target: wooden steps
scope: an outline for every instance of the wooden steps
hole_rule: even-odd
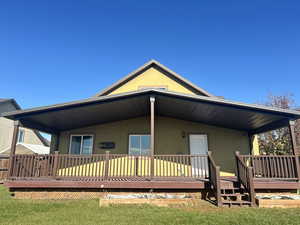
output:
[[[251,202],[249,201],[244,201],[246,200],[240,201],[235,201],[227,200],[223,200],[223,205],[227,205],[229,206],[233,205],[246,206],[251,206]]]
[[[241,206],[246,206],[250,207],[255,205],[251,202],[251,200],[250,195],[244,187],[244,186],[239,183],[236,178],[221,178],[220,181],[220,196],[219,205],[231,207],[232,206],[238,206],[243,207]]]
[[[221,194],[221,197],[235,197],[244,196],[248,196],[245,194],[237,193],[234,193],[230,194]]]
[[[245,192],[245,189],[239,188],[240,189],[236,188],[232,189],[222,189],[221,192],[221,201],[223,206],[228,206],[230,207],[234,205],[243,206],[252,206],[252,204],[250,200],[249,194]]]

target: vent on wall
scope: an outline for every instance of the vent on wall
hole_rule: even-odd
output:
[[[158,85],[160,86],[154,85],[153,86],[151,85],[147,86],[138,86],[138,89],[141,90],[155,89],[160,90],[168,90],[168,87],[164,85]]]

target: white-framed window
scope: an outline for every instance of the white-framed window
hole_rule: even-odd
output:
[[[129,155],[150,155],[150,135],[146,134],[132,134],[134,135],[129,135]]]
[[[93,135],[86,134],[82,135],[71,135],[70,140],[69,154],[82,154],[87,155],[92,154],[93,148],[93,141],[94,137]]]
[[[19,129],[18,135],[18,139],[17,139],[19,143],[23,143],[24,142],[25,130],[21,129]]]

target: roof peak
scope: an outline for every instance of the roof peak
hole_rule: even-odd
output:
[[[184,78],[180,75],[168,68],[156,60],[155,59],[151,59],[151,60],[147,62],[143,65],[137,69],[127,75],[107,88],[99,92],[95,95],[92,97],[97,97],[102,96],[108,94],[129,81],[139,75],[144,71],[148,70],[150,68],[155,66],[166,72],[174,78],[180,81],[190,88],[199,93],[203,94],[205,96],[211,97],[215,96],[211,94],[205,90],[201,88]]]

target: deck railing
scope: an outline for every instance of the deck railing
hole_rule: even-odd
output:
[[[300,180],[299,155],[240,155],[241,160],[245,163],[245,165],[253,167],[253,174],[254,178],[274,179],[289,180]]]
[[[218,206],[222,206],[221,191],[220,171],[220,167],[216,165],[215,161],[214,161],[212,156],[212,152],[208,152],[208,158],[209,174],[210,174],[209,178],[210,184],[211,184],[215,195],[216,201],[216,205]]]
[[[1,155],[0,153],[0,183],[2,183],[7,177],[9,162],[9,156],[7,155]]]
[[[143,156],[133,156],[125,154],[107,154],[81,155],[60,154],[40,155],[16,155],[12,156],[12,164],[13,166],[9,175],[10,179],[29,178],[44,178],[67,179],[83,179],[87,178],[100,179],[100,180],[105,179],[126,178],[131,177],[150,179],[154,177],[159,178],[173,177],[182,179],[187,178],[209,178],[207,155],[165,155]]]
[[[243,160],[243,156],[240,155],[237,151],[235,155],[236,157],[237,174],[237,178],[240,184],[242,184],[246,190],[249,194],[249,200],[250,200],[252,205],[255,205],[255,193],[253,175],[253,169],[251,166],[247,165],[245,161]]]

